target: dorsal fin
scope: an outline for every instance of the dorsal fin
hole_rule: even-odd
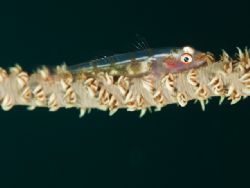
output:
[[[134,43],[132,44],[134,48],[135,47],[136,50],[145,50],[150,49],[150,47],[146,39],[146,38],[139,34],[136,34],[136,39]]]

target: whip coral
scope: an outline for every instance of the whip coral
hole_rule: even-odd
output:
[[[61,107],[68,108],[74,107],[80,109],[80,116],[83,116],[87,109],[92,109],[109,110],[110,116],[119,109],[124,108],[130,111],[141,110],[141,116],[145,113],[148,108],[154,107],[159,110],[169,104],[177,103],[180,107],[185,107],[190,100],[198,100],[201,104],[203,111],[208,100],[213,97],[217,96],[221,98],[221,102],[225,97],[233,104],[237,103],[242,97],[246,97],[250,95],[250,61],[248,49],[242,50],[238,49],[237,55],[232,59],[224,50],[220,59],[216,61],[211,53],[206,53],[203,57],[206,63],[200,66],[177,72],[165,72],[161,75],[157,75],[154,71],[143,72],[136,76],[132,76],[122,73],[117,73],[115,69],[113,70],[101,68],[97,70],[87,71],[73,71],[65,65],[59,66],[52,70],[44,67],[31,74],[26,73],[18,64],[7,71],[0,67],[0,100],[2,109],[6,111],[11,109],[14,105],[26,105],[30,110],[38,107],[48,107],[50,111],[55,111]],[[147,69],[147,65],[140,61],[140,65],[136,70]],[[132,60],[129,65],[133,64]]]

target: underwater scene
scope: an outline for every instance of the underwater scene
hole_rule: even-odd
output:
[[[250,124],[248,119],[250,115],[250,32],[250,3],[246,1],[229,2],[195,1],[60,1],[25,1],[11,0],[2,4],[0,14],[0,102],[1,106],[0,115],[0,187],[80,187],[89,188],[110,187],[123,188],[153,187],[158,188],[171,187],[249,187],[250,147]]]

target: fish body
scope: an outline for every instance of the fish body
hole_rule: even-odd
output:
[[[189,69],[196,68],[202,65],[206,62],[206,54],[196,50],[190,47],[184,47],[182,48],[169,48],[147,49],[141,50],[139,51],[120,54],[116,54],[112,56],[105,57],[89,61],[82,63],[69,67],[69,70],[74,73],[83,72],[91,73],[96,72],[101,72],[105,71],[112,75],[122,75],[126,76],[133,77],[139,76],[151,73],[156,74],[162,75],[168,73],[175,73],[182,72]]]

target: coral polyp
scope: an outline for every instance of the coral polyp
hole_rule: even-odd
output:
[[[6,111],[11,109],[14,105],[26,105],[30,110],[39,107],[48,107],[50,111],[55,111],[62,107],[67,108],[79,108],[81,112],[80,117],[89,109],[109,110],[110,115],[114,114],[118,109],[124,108],[130,111],[135,111],[140,110],[142,116],[148,108],[154,107],[159,110],[169,104],[177,103],[180,107],[185,107],[190,100],[196,100],[200,101],[203,111],[208,100],[213,97],[227,98],[233,104],[237,103],[242,98],[250,95],[250,61],[248,48],[243,51],[239,49],[236,56],[232,59],[224,50],[220,59],[216,61],[211,53],[207,53],[197,52],[190,48],[184,47],[179,50],[161,51],[154,52],[147,49],[147,54],[141,52],[135,55],[131,54],[126,56],[118,55],[93,61],[86,63],[67,67],[66,65],[58,66],[53,70],[44,67],[31,74],[26,73],[18,64],[7,71],[0,67],[0,98],[2,109]],[[181,54],[192,54],[184,57]]]

